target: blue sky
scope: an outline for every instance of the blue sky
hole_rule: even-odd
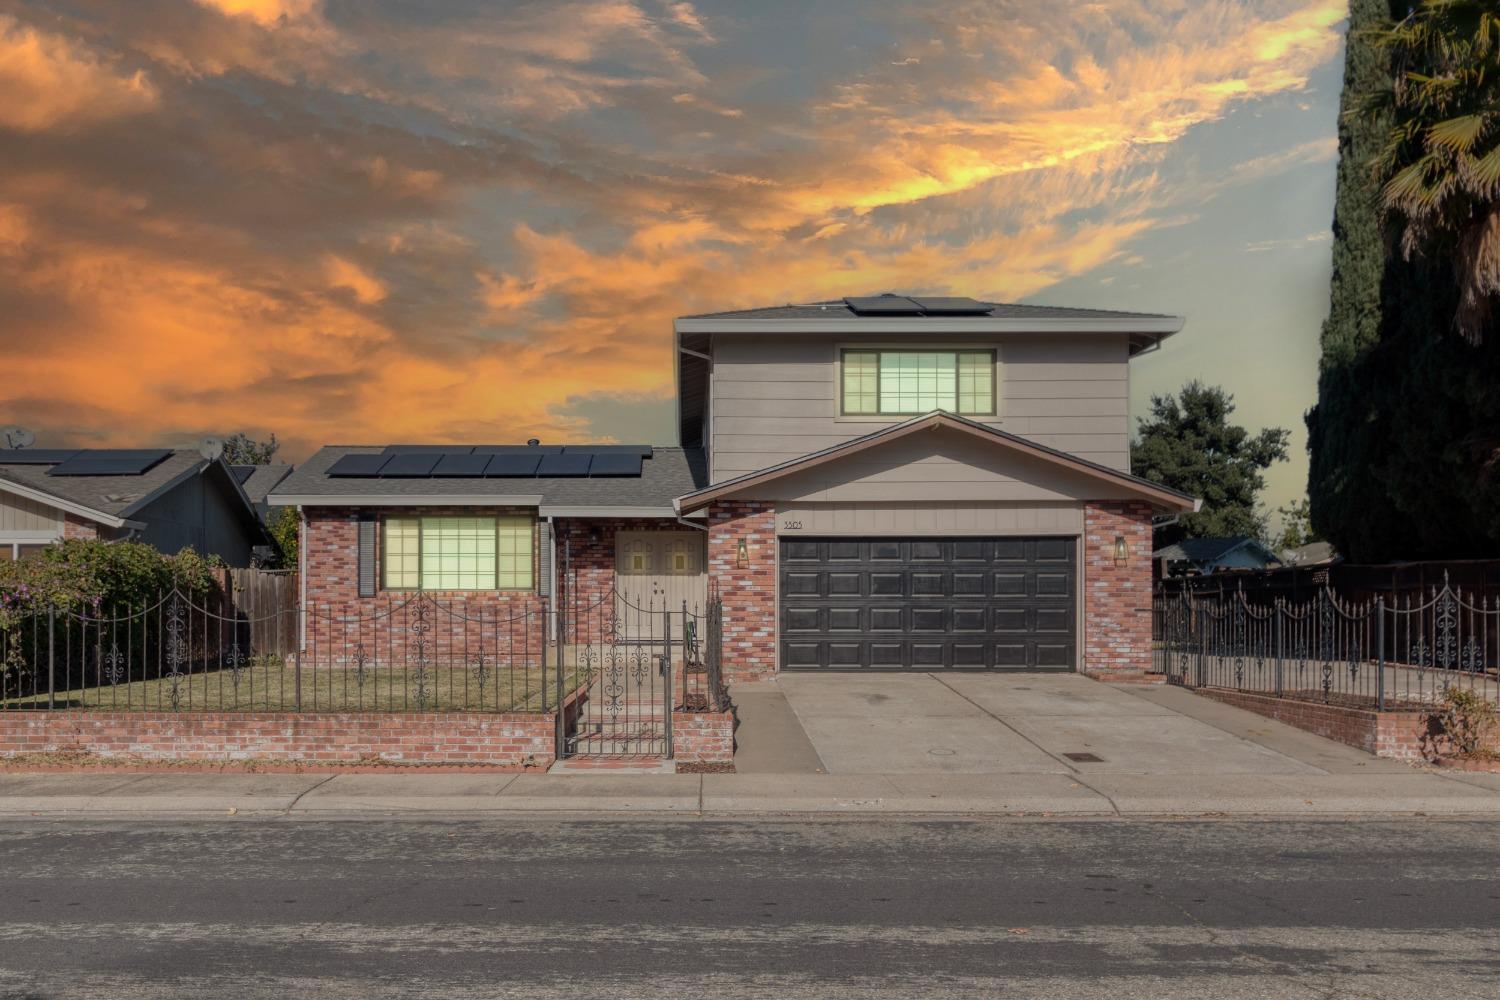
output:
[[[1326,306],[1344,4],[1324,0],[1169,0],[744,3],[632,0],[366,2],[359,0],[0,1],[0,309],[8,378],[0,382],[0,413],[51,443],[179,443],[210,433],[277,433],[294,461],[321,444],[395,440],[670,439],[670,318],[679,314],[890,290],[1183,313],[1186,331],[1134,366],[1133,409],[1195,377],[1230,388],[1246,424],[1293,429],[1294,458],[1271,473],[1271,508],[1303,493],[1302,414],[1313,400],[1318,331]]]

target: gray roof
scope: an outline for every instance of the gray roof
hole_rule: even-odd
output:
[[[679,319],[774,320],[864,319],[850,308],[843,299],[683,316]],[[998,319],[1044,319],[1048,320],[1085,319],[1120,319],[1169,320],[1177,317],[1162,314],[1004,303],[982,302],[991,309],[985,316]],[[903,315],[898,317],[884,317],[913,322],[918,328],[924,321],[939,320],[952,317]]]
[[[1195,563],[1210,563],[1242,547],[1253,547],[1269,560],[1275,561],[1277,556],[1257,540],[1248,536],[1232,536],[1228,537],[1209,537],[1185,539],[1166,546],[1153,552],[1153,558],[1171,561],[1187,561]]]
[[[269,464],[254,466],[230,466],[238,474],[240,469],[247,468],[251,470],[246,478],[240,480],[241,487],[252,504],[259,505],[263,504],[268,494],[291,473],[293,466],[289,464]]]
[[[346,454],[380,454],[384,446],[326,446],[295,468],[273,491],[269,499],[272,504],[335,505],[378,505],[382,502],[413,503],[429,497],[437,504],[450,497],[458,504],[476,504],[492,497],[495,503],[514,502],[524,506],[650,508],[670,510],[674,499],[707,484],[706,463],[703,450],[655,446],[652,457],[643,461],[641,477],[383,478],[330,478],[325,471]]]
[[[130,512],[180,478],[195,473],[208,463],[194,450],[174,451],[166,458],[140,475],[130,476],[48,476],[49,465],[8,464],[4,460],[4,453],[0,451],[0,478],[103,514],[128,518]]]

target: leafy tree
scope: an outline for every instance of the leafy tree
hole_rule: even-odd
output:
[[[1402,559],[1482,557],[1500,553],[1500,395],[1493,389],[1500,369],[1500,337],[1488,336],[1477,346],[1452,333],[1460,293],[1448,260],[1439,253],[1404,255],[1382,222],[1382,194],[1370,171],[1388,146],[1398,111],[1393,100],[1371,99],[1393,91],[1393,49],[1382,41],[1397,19],[1408,15],[1407,4],[1388,0],[1352,0],[1340,121],[1330,312],[1322,330],[1317,403],[1307,414],[1311,526],[1354,563]]]
[[[1249,535],[1258,538],[1265,537],[1265,520],[1256,510],[1257,496],[1264,486],[1264,471],[1287,456],[1288,430],[1270,427],[1253,436],[1245,428],[1228,422],[1234,408],[1233,397],[1220,387],[1206,386],[1196,380],[1183,387],[1177,396],[1153,395],[1148,418],[1141,418],[1131,450],[1132,468],[1137,475],[1202,498],[1202,509],[1158,530],[1155,544],[1168,544],[1181,538]]]
[[[263,441],[254,439],[242,432],[238,432],[224,439],[223,461],[228,464],[237,465],[265,465],[271,463],[280,446],[273,432],[268,439]]]
[[[1492,0],[1423,0],[1410,15],[1372,29],[1374,42],[1389,60],[1390,71],[1351,114],[1370,115],[1385,132],[1384,145],[1371,162],[1383,209],[1395,222],[1404,256],[1432,256],[1449,262],[1459,289],[1454,324],[1471,343],[1484,338],[1500,283],[1500,10]]]
[[[267,527],[277,547],[279,564],[284,568],[297,568],[299,548],[299,519],[297,509],[290,507],[280,507],[273,510],[267,519]]]
[[[1281,532],[1272,548],[1278,553],[1289,549],[1293,549],[1323,540],[1311,526],[1309,502],[1305,498],[1277,508],[1282,523]]]

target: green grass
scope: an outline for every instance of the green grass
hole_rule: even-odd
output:
[[[365,671],[363,683],[352,667],[304,669],[300,679],[300,711],[430,711],[537,712],[556,709],[556,665],[549,662],[544,685],[540,667],[501,666],[489,668],[482,684],[475,669],[429,666],[421,678],[415,669],[383,666]],[[229,670],[191,673],[177,680],[175,706],[172,678],[164,677],[97,686],[55,693],[55,708],[130,711],[293,711],[299,708],[296,666],[271,657],[256,659],[239,672],[238,681]],[[0,710],[46,709],[49,696],[43,694],[0,698]],[[566,667],[563,690],[571,691],[576,682],[576,668]]]

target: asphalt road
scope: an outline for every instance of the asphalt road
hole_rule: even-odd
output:
[[[974,997],[1497,997],[1500,989],[1500,834],[1492,824],[1455,822],[1331,823],[507,821],[503,823],[241,821],[210,823],[35,822],[0,826],[0,997],[305,997],[314,1000],[378,997]]]

